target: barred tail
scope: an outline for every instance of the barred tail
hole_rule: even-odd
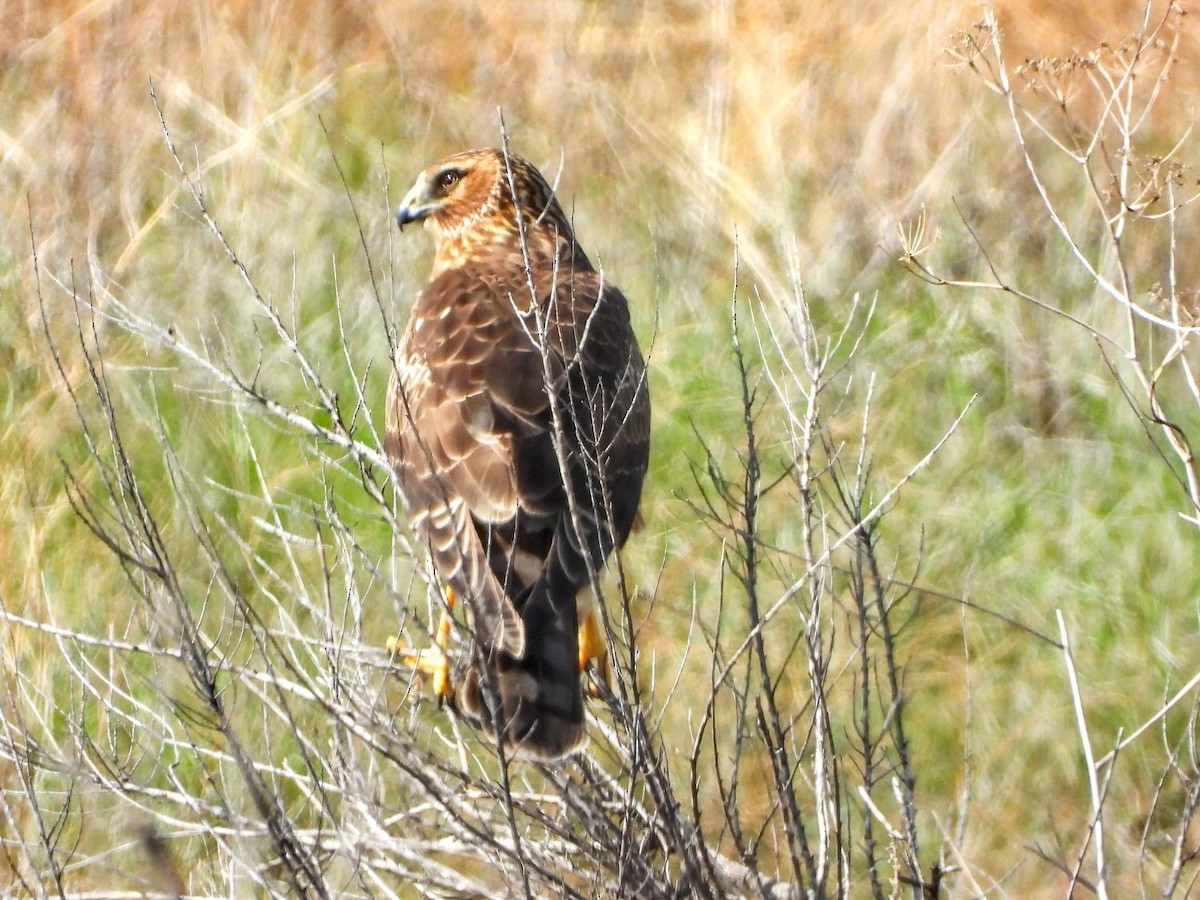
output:
[[[519,611],[525,627],[525,655],[520,658],[486,646],[477,647],[478,658],[471,664],[461,686],[460,702],[463,713],[476,721],[492,737],[501,732],[505,749],[517,756],[546,762],[558,760],[582,748],[587,741],[582,684],[580,673],[576,600],[577,589],[564,574],[557,578],[545,576],[534,584]]]

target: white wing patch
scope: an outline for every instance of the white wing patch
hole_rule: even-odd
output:
[[[429,366],[423,356],[414,354],[406,354],[400,359],[397,367],[399,382],[407,393],[412,394],[417,388],[428,386],[431,382],[431,378]]]

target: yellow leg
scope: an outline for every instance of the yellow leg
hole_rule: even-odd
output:
[[[607,689],[610,684],[608,649],[593,612],[588,610],[582,613],[579,629],[579,666],[581,675],[585,672],[589,663],[593,661],[596,663],[596,681]],[[589,684],[588,693],[593,696],[598,696],[600,692],[596,685]]]
[[[443,611],[434,638],[434,646],[417,650],[402,646],[398,637],[388,638],[387,645],[389,651],[398,654],[404,664],[411,667],[420,675],[429,677],[432,691],[440,700],[453,701],[454,691],[450,679],[450,664],[446,653],[452,621],[451,614],[456,602],[456,597],[452,589],[447,588],[446,607]]]

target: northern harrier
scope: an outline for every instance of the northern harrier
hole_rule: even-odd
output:
[[[519,756],[555,760],[580,748],[586,740],[581,672],[590,648],[581,653],[577,596],[601,571],[609,554],[624,543],[635,521],[648,458],[650,409],[644,361],[632,330],[626,298],[592,267],[545,178],[528,161],[487,148],[449,156],[422,172],[397,213],[400,226],[422,220],[435,239],[436,252],[430,280],[415,304],[395,360],[387,410],[387,450],[411,514],[411,525],[449,589],[447,602],[462,598],[471,624],[467,665],[457,692],[446,683],[444,659],[438,653],[443,685],[460,710]],[[449,620],[444,620],[438,639],[444,649]],[[596,625],[585,616],[584,633]],[[420,666],[423,653],[407,657]]]

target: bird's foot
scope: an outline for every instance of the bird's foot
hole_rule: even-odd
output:
[[[455,602],[453,589],[448,589],[446,607],[443,611],[431,647],[416,649],[403,646],[399,636],[387,639],[387,649],[397,655],[403,664],[412,668],[419,679],[428,678],[431,690],[440,702],[453,702],[454,691],[450,676],[450,660],[446,653],[452,621],[451,615]]]
[[[609,692],[610,684],[610,672],[607,646],[593,612],[589,610],[583,613],[579,629],[579,668],[581,676],[587,671],[590,662],[595,662],[594,678],[588,681],[586,688],[587,696],[600,697]]]

